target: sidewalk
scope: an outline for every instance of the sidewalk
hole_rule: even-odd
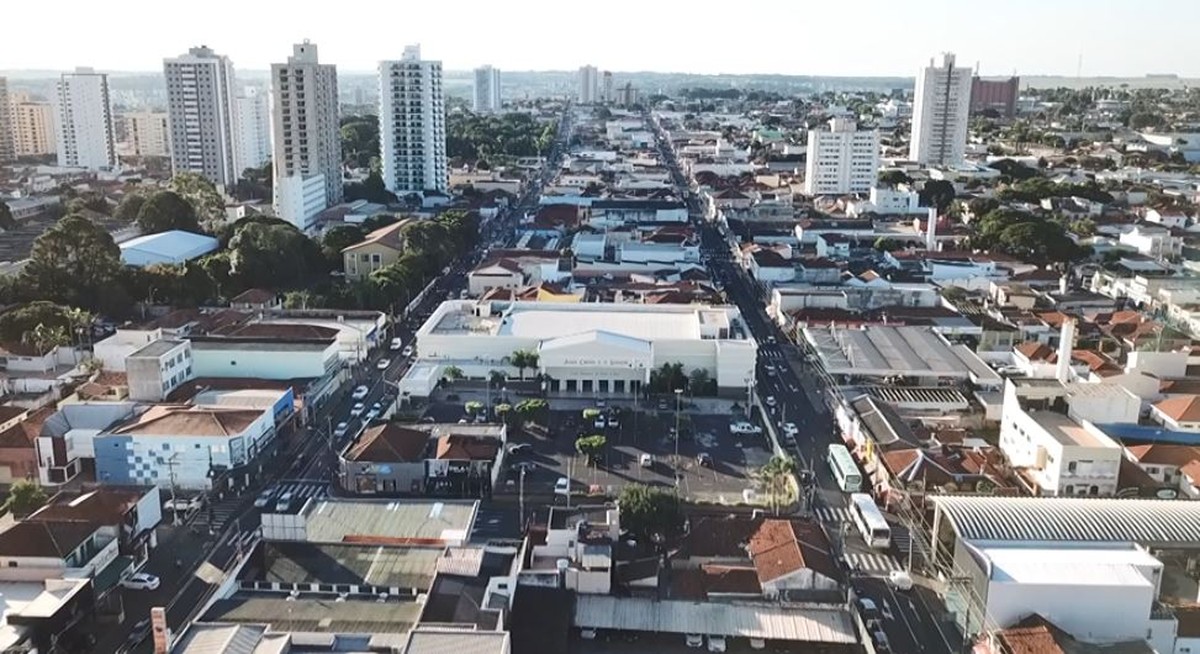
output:
[[[453,385],[437,389],[429,400],[433,402],[454,402],[464,404],[470,401],[486,402],[488,398],[495,404],[505,399],[513,405],[527,399],[544,399],[550,404],[551,410],[564,411],[576,410],[580,411],[597,407],[597,400],[603,400],[607,407],[618,407],[650,411],[658,411],[658,398],[635,400],[627,396],[614,395],[568,394],[552,394],[541,397],[500,392],[494,390],[489,393],[483,390],[467,388],[457,388]],[[706,397],[691,398],[684,396],[680,404],[680,410],[684,413],[719,414],[730,414],[735,404],[743,407],[745,398],[733,399]],[[667,401],[669,411],[675,411],[675,399],[670,397]],[[455,395],[459,399],[451,401],[446,399],[447,395]]]

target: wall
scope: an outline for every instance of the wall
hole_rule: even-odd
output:
[[[156,340],[162,338],[162,331],[158,329],[150,330],[136,330],[118,329],[115,334],[94,344],[93,349],[93,357],[101,362],[105,370],[121,372],[126,370],[126,358],[141,348]]]
[[[1147,636],[1150,608],[1154,598],[1152,585],[1109,584],[1099,581],[1087,585],[1042,583],[1034,585],[996,582],[990,584],[987,598],[989,617],[1001,626],[1010,626],[1031,613],[1038,613],[1078,639],[1087,642],[1113,642],[1125,640],[1143,640]]]
[[[193,370],[196,377],[258,378],[279,380],[323,377],[339,356],[336,342],[322,348],[318,345],[305,345],[304,349],[280,350],[254,349],[255,345],[244,343],[218,347],[213,343],[205,343],[193,349]]]
[[[339,458],[339,468],[342,474],[339,484],[347,492],[356,494],[369,495],[377,493],[388,494],[403,494],[423,491],[425,478],[425,466],[424,461],[410,463],[404,462],[354,462]]]

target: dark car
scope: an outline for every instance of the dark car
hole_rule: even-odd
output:
[[[710,454],[706,452],[703,452],[697,455],[697,463],[701,466],[705,467],[712,468],[714,464],[712,458]]]
[[[137,622],[133,627],[125,642],[126,649],[133,649],[139,645],[149,636],[151,628],[150,620],[144,619]]]

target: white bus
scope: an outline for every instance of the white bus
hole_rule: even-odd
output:
[[[834,475],[840,489],[844,492],[854,493],[861,489],[862,477],[857,465],[846,447],[840,444],[830,444],[828,448],[827,462]]]
[[[867,545],[873,548],[885,549],[890,546],[890,528],[882,513],[869,495],[861,493],[852,493],[850,497],[850,511],[855,524]]]

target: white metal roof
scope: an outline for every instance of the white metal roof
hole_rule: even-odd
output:
[[[605,311],[553,308],[543,307],[515,310],[506,319],[499,331],[499,335],[510,335],[528,338],[551,339],[583,332],[606,332],[645,341],[668,340],[696,340],[700,338],[698,318],[696,312],[683,313],[672,311],[657,312],[635,311]]]
[[[1139,572],[1138,568],[1161,569],[1161,563],[1142,548],[1130,546],[1117,548],[1105,547],[1027,547],[1001,546],[980,548],[982,553],[992,562],[992,580],[1007,583],[1031,584],[1112,585],[1137,586],[1153,585],[1149,579]]]
[[[576,600],[574,622],[576,627],[662,633],[693,633],[797,641],[848,644],[857,643],[857,637],[848,612],[842,609],[787,608],[777,605],[759,605],[674,601],[657,601],[643,598],[579,595]]]
[[[1183,548],[1200,548],[1200,502],[1176,500],[1090,498],[1031,498],[935,496],[931,498],[940,514],[948,520],[962,540],[977,541],[1110,542],[1134,542],[1148,546]]]

